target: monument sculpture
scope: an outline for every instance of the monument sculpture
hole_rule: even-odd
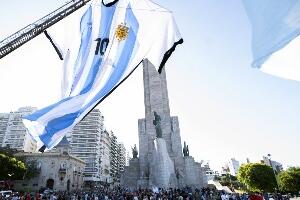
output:
[[[186,157],[190,156],[190,154],[189,145],[186,145],[185,140],[184,142],[183,148],[182,152],[184,157]]]
[[[187,156],[189,156],[189,148],[187,144],[186,155]]]
[[[164,68],[160,75],[153,65],[146,59],[143,63],[144,96],[145,114],[145,118],[138,120],[139,152],[139,157],[130,160],[129,166],[125,166],[125,171],[121,176],[121,186],[134,189],[139,188],[150,188],[154,187],[167,188],[182,188],[188,186],[195,188],[200,188],[207,185],[204,170],[200,163],[195,162],[193,157],[189,156],[189,151],[188,147],[185,143],[183,148],[182,148],[178,117],[176,116],[170,116],[170,112],[166,76]]]
[[[189,155],[189,151],[188,144],[187,146],[185,140],[184,142],[183,153],[184,157],[190,156]]]
[[[137,151],[136,143],[132,149],[132,152],[133,158],[137,158],[138,154],[138,149]]]
[[[187,156],[186,149],[186,142],[184,141],[183,154],[185,156]]]
[[[155,117],[153,121],[153,125],[155,126],[156,133],[156,137],[158,138],[162,138],[162,132],[160,124],[161,119],[159,115],[154,111],[154,117]]]

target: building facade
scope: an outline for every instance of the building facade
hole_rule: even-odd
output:
[[[111,131],[106,130],[102,132],[101,137],[101,153],[100,158],[101,162],[100,167],[101,165],[101,171],[100,178],[101,183],[106,184],[111,184],[118,185],[120,181],[120,173],[124,171],[124,169],[126,162],[126,151],[125,147],[123,143],[119,143],[115,134]]]
[[[240,167],[239,160],[238,162],[235,158],[231,158],[229,161],[228,167],[229,167],[230,174],[234,176],[237,176],[238,171]]]
[[[9,146],[10,148],[20,150],[18,151],[31,152],[35,152],[37,147],[37,143],[36,142],[30,135],[24,125],[21,118],[32,113],[38,109],[31,107],[23,107],[16,110],[18,111],[7,113],[1,113],[0,116],[0,141],[1,147],[5,147]]]
[[[127,151],[126,154],[126,159],[125,166],[129,166],[129,162],[131,158],[130,155],[129,151]]]
[[[276,161],[272,160],[268,157],[267,156],[263,156],[263,160],[261,162],[273,168],[274,172],[277,173],[281,172],[283,169],[283,168],[282,164]]]
[[[110,135],[110,139],[111,143],[110,148],[110,175],[112,183],[117,183],[118,181],[118,149],[119,149],[118,145],[117,138],[113,132],[111,130]]]
[[[8,113],[0,113],[0,147],[2,147],[2,145],[6,132],[6,131],[8,124],[10,114]]]
[[[205,163],[203,167],[205,172],[206,177],[205,177],[207,182],[213,180],[217,177],[219,177],[219,172],[217,171],[215,171],[210,168],[209,163]]]
[[[30,191],[37,191],[42,188],[48,188],[53,190],[62,191],[69,191],[78,190],[83,188],[83,174],[85,165],[84,161],[70,154],[70,144],[65,137],[55,148],[49,152],[39,153],[18,153],[14,155],[17,157],[21,157],[25,158],[26,162],[34,161],[35,164],[38,171],[38,175],[30,180],[26,180],[16,181],[14,185],[15,189],[21,191],[27,190]]]
[[[111,168],[110,161],[110,157],[111,141],[109,132],[106,130],[104,130],[101,135],[101,150],[100,154],[101,160],[100,167],[101,165],[100,177],[100,181],[103,183],[111,183],[112,181],[110,175]]]
[[[71,145],[72,149],[71,151],[73,155],[81,159],[85,162],[84,179],[86,185],[110,184],[119,182],[120,172],[120,167],[124,169],[125,156],[124,149],[125,149],[124,145],[120,147],[115,134],[111,131],[107,131],[104,127],[104,117],[98,109],[95,109],[87,115],[84,119],[73,128],[72,132],[69,133],[67,138]],[[123,157],[119,155],[121,152],[124,153]],[[120,165],[120,159],[123,162]]]
[[[126,149],[123,143],[119,143],[118,146],[119,150],[118,151],[118,168],[119,172],[123,172],[124,170],[125,165],[126,167]]]
[[[118,184],[120,182],[121,174],[124,172],[126,164],[126,149],[123,143],[118,143],[117,160],[117,166],[118,164],[117,171],[117,180]]]
[[[100,182],[100,177],[101,171],[100,167],[101,159],[100,152],[101,154],[101,134],[104,130],[103,126],[104,118],[100,111],[98,109],[94,109],[79,123],[73,128],[72,132],[68,135],[68,139],[70,142],[72,149],[72,154],[85,162],[84,177],[84,181],[88,184],[93,184],[96,182]]]

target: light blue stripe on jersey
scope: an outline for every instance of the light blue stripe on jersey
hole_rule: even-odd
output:
[[[99,38],[103,40],[105,38],[109,38],[111,27],[112,22],[115,11],[116,6],[108,7],[101,6],[101,22],[100,22],[98,38]],[[81,94],[83,94],[89,91],[93,84],[96,76],[100,68],[102,61],[102,56],[100,55],[94,55],[94,56],[90,71],[87,77],[84,85],[80,93]],[[71,91],[71,93],[72,93],[79,80],[79,79],[84,78],[80,76],[82,75],[81,73],[76,75],[77,78],[74,80],[73,87]],[[84,50],[85,54],[93,54],[93,50],[89,48],[85,48]],[[84,62],[81,67],[83,69],[86,63]],[[88,40],[93,42],[97,42],[95,41],[90,38]]]
[[[93,99],[90,103],[85,106],[84,110],[93,105],[97,100],[101,99],[112,90],[114,86],[118,83],[124,74],[125,70],[126,70],[133,53],[135,45],[136,45],[136,36],[138,31],[139,25],[137,20],[129,6],[127,10],[125,20],[126,25],[129,26],[129,33],[127,38],[126,39],[125,44],[120,44],[123,46],[119,48],[116,61],[114,64],[115,69],[109,79],[105,85],[101,90]]]
[[[67,114],[58,118],[52,119],[54,120],[49,121],[43,133],[40,137],[41,141],[48,147],[46,148],[51,148],[53,144],[58,142],[52,140],[53,136],[58,132],[67,128],[73,125],[76,118],[84,117],[83,113],[88,109],[90,109],[93,105],[99,101],[107,94],[111,91],[116,84],[120,81],[124,74],[131,59],[132,55],[136,42],[136,36],[139,26],[137,20],[134,15],[131,9],[127,9],[126,14],[125,21],[127,26],[129,26],[129,32],[128,36],[125,41],[122,41],[118,48],[118,52],[114,64],[114,69],[111,75],[105,85],[87,105],[76,112]],[[91,80],[88,84],[92,84],[95,80]],[[96,75],[91,76],[95,79]],[[87,85],[84,90],[88,87],[92,87]]]
[[[54,108],[67,101],[71,99],[72,99],[72,97],[68,97],[56,103],[46,107],[33,113],[33,114],[25,116],[24,119],[27,119],[31,121],[35,121],[39,118],[45,114],[46,114]]]
[[[77,84],[77,83],[80,78],[88,57],[91,44],[92,40],[92,26],[93,28],[92,20],[93,22],[92,15],[92,7],[90,6],[86,13],[83,16],[80,23],[81,41],[79,50],[75,64],[74,68],[74,72],[73,76],[74,78],[72,86],[70,92],[71,93],[73,89]]]

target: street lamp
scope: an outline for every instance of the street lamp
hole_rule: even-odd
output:
[[[271,154],[267,154],[267,157],[269,161],[271,167],[276,181],[277,189],[279,192],[279,187],[276,174],[275,172],[275,168],[274,170],[273,165],[271,159]]]

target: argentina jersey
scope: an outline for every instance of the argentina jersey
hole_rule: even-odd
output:
[[[148,0],[116,0],[111,2],[94,1],[52,27],[46,33],[51,42],[56,46],[57,52],[63,60],[62,75],[61,100],[24,118],[23,121],[29,132],[38,142],[39,147],[50,149],[60,142],[61,139],[97,105],[120,85],[124,81],[128,78],[144,59],[148,59],[157,69],[160,72],[169,57],[175,49],[176,45],[180,44],[183,42],[171,12]]]

